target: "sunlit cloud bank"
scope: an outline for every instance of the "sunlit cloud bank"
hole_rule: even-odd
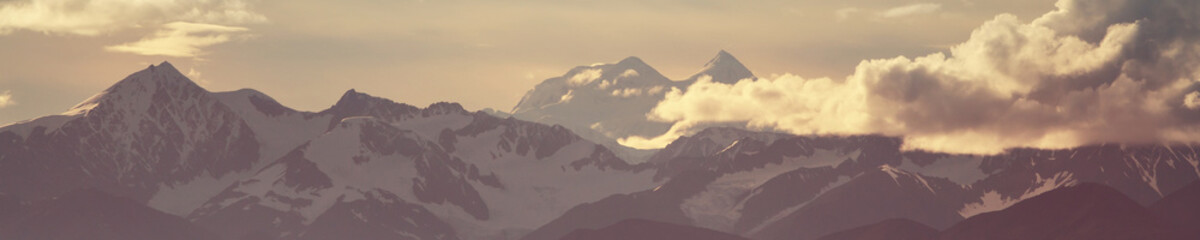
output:
[[[676,123],[668,133],[654,138],[629,137],[620,142],[640,148],[660,147],[679,136],[689,134],[711,124],[743,123],[752,128],[780,130],[800,134],[880,134],[904,137],[906,148],[955,153],[993,154],[1015,147],[1064,148],[1096,143],[1129,143],[1200,142],[1200,122],[1197,61],[1200,57],[1200,0],[1127,0],[1089,1],[1059,0],[1056,10],[1027,23],[1011,15],[1000,15],[978,27],[967,41],[952,47],[948,53],[936,53],[914,58],[901,57],[862,61],[847,78],[806,78],[788,74],[754,81],[744,80],[733,85],[702,81],[685,90],[671,90],[648,118]]]

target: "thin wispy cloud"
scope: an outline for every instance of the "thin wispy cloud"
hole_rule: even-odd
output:
[[[941,8],[941,4],[931,3],[919,3],[915,4],[908,5],[892,8],[882,12],[880,15],[885,18],[899,18],[927,14],[939,11]]]
[[[24,30],[52,34],[68,34],[90,36],[119,30],[158,25],[164,23],[178,21],[231,25],[266,22],[266,17],[253,11],[247,2],[239,0],[175,0],[153,1],[122,0],[108,1],[77,0],[17,0],[0,3],[0,34],[7,34],[17,30]]]
[[[835,15],[838,21],[843,21],[850,18],[852,14],[854,14],[861,11],[860,9],[852,7],[850,7],[846,8],[838,9],[835,13]]]
[[[94,36],[128,30],[145,31],[146,36],[135,42],[105,47],[107,51],[147,55],[178,57],[194,57],[203,54],[201,48],[229,41],[248,29],[239,25],[267,22],[266,17],[252,10],[251,4],[242,0],[175,0],[153,1],[123,0],[100,1],[88,0],[19,0],[0,3],[0,35],[10,34],[16,31],[30,31],[53,35],[69,35]]]
[[[230,41],[237,37],[242,33],[248,31],[248,28],[184,22],[173,22],[163,25],[162,29],[147,37],[135,42],[104,47],[109,51],[130,53],[144,55],[153,55],[177,57],[196,57],[203,54],[202,48]]]

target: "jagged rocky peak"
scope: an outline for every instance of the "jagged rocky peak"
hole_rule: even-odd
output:
[[[458,113],[463,114],[470,113],[463,108],[461,104],[453,102],[436,102],[423,109],[423,115],[427,116],[434,115],[438,115],[453,114]]]
[[[356,116],[373,116],[388,121],[402,120],[417,116],[422,116],[427,117],[431,115],[439,115],[457,113],[466,114],[470,113],[457,103],[443,102],[434,103],[424,109],[411,105],[403,103],[399,103],[385,98],[373,96],[365,93],[350,89],[342,96],[338,102],[329,109],[323,112],[336,114],[335,122],[345,117]]]
[[[343,119],[348,117],[361,116],[373,116],[388,121],[402,121],[420,113],[421,109],[411,105],[396,102],[383,98],[373,96],[351,89],[344,93],[337,103],[328,109],[321,112],[320,114],[333,114],[330,124],[330,130]]]
[[[721,49],[718,54],[707,63],[702,70],[688,79],[688,82],[693,82],[704,76],[712,77],[711,81],[721,83],[732,84],[744,79],[757,79],[749,69],[748,69],[731,54]]]
[[[116,104],[116,102],[124,102],[128,105],[138,106],[145,105],[152,101],[161,101],[184,100],[196,98],[209,92],[197,85],[168,62],[164,61],[158,65],[151,65],[145,69],[132,74],[101,92],[73,107],[68,113],[77,112],[84,112],[103,104]]]
[[[169,62],[164,61],[158,65],[150,65],[145,69],[134,73],[110,87],[110,92],[115,89],[124,88],[154,87],[163,88],[187,88],[191,90],[204,90],[179,71]],[[148,89],[139,89],[142,90],[150,90]]]
[[[418,110],[417,107],[406,104],[398,103],[388,99],[374,96],[351,89],[346,91],[343,95],[329,110],[338,111],[360,112],[370,108],[379,106],[388,107],[395,107],[414,110]]]

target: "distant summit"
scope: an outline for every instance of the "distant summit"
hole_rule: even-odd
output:
[[[149,103],[153,99],[148,99],[156,93],[186,98],[208,92],[199,86],[180,72],[168,62],[164,61],[157,66],[151,65],[144,69],[128,76],[102,92],[72,107],[69,113],[80,113],[91,109],[100,104],[141,106]],[[173,97],[169,99],[177,99]]]
[[[733,84],[743,79],[756,79],[752,72],[748,69],[733,56],[727,52],[722,50],[706,64],[702,70],[687,79],[689,83],[694,82],[704,76],[709,76],[713,82]]]
[[[684,80],[671,80],[637,57],[628,57],[616,63],[597,64],[575,67],[563,75],[545,80],[526,93],[512,111],[512,116],[525,120],[564,126],[592,141],[604,144],[626,159],[636,162],[649,158],[648,150],[639,150],[619,144],[616,140],[633,136],[649,137],[663,135],[674,123],[650,121],[647,116],[665,97],[667,93],[675,89],[683,91],[701,78],[709,78],[714,82],[732,84],[743,79],[757,79],[754,75],[728,51],[720,50],[699,72]]]

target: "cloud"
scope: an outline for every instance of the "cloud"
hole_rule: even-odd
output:
[[[603,73],[601,69],[588,69],[580,72],[574,75],[568,79],[568,83],[574,86],[580,86],[589,84],[599,79]]]
[[[10,33],[16,30],[25,30],[45,33],[82,35],[91,36],[123,29],[138,28],[144,26],[155,26],[169,22],[181,21],[230,25],[266,22],[266,17],[253,11],[247,2],[239,0],[174,0],[152,1],[126,0],[17,0],[0,3],[0,34]]]
[[[145,55],[155,55],[177,57],[195,57],[203,54],[201,48],[230,41],[235,37],[248,30],[247,28],[184,22],[174,22],[163,25],[162,29],[147,37],[135,42],[105,47],[107,51],[124,52]]]
[[[885,18],[898,18],[931,13],[938,11],[941,7],[941,4],[931,3],[917,3],[908,5],[892,8],[880,13],[881,16]]]
[[[13,101],[12,98],[11,92],[6,90],[7,91],[0,92],[0,108],[3,108],[11,106],[17,104],[17,102]]]
[[[1200,109],[1200,91],[1193,91],[1193,92],[1186,94],[1184,100],[1184,105],[1189,109]]]
[[[847,7],[849,8],[845,8],[839,9],[835,11],[835,15],[838,21],[843,21],[849,18],[851,15],[860,11],[860,9],[852,7]]]
[[[610,95],[616,97],[629,98],[633,97],[637,97],[645,95],[657,95],[662,93],[667,89],[663,86],[653,86],[655,87],[643,88],[630,88],[616,89],[611,91]]]
[[[202,77],[202,72],[198,71],[197,71],[195,67],[191,67],[185,75],[186,76],[194,82],[203,87],[208,87],[211,83],[209,80]]]
[[[648,117],[655,120],[676,123],[667,134],[651,138],[631,137],[619,140],[624,144],[641,148],[661,147],[669,141],[712,124],[735,123],[758,129],[778,130],[801,134],[880,134],[904,137],[905,148],[957,153],[996,154],[1012,147],[1063,148],[1099,143],[1127,143],[1200,142],[1200,111],[1196,110],[1200,75],[1200,2],[1188,0],[1144,1],[1132,0],[1086,1],[1060,0],[1057,9],[1027,24],[1008,14],[997,16],[974,30],[968,40],[951,48],[949,53],[936,53],[914,58],[901,57],[863,61],[845,79],[805,78],[789,74],[755,81],[746,80],[730,85],[701,80],[684,91],[676,89],[669,92]]]

